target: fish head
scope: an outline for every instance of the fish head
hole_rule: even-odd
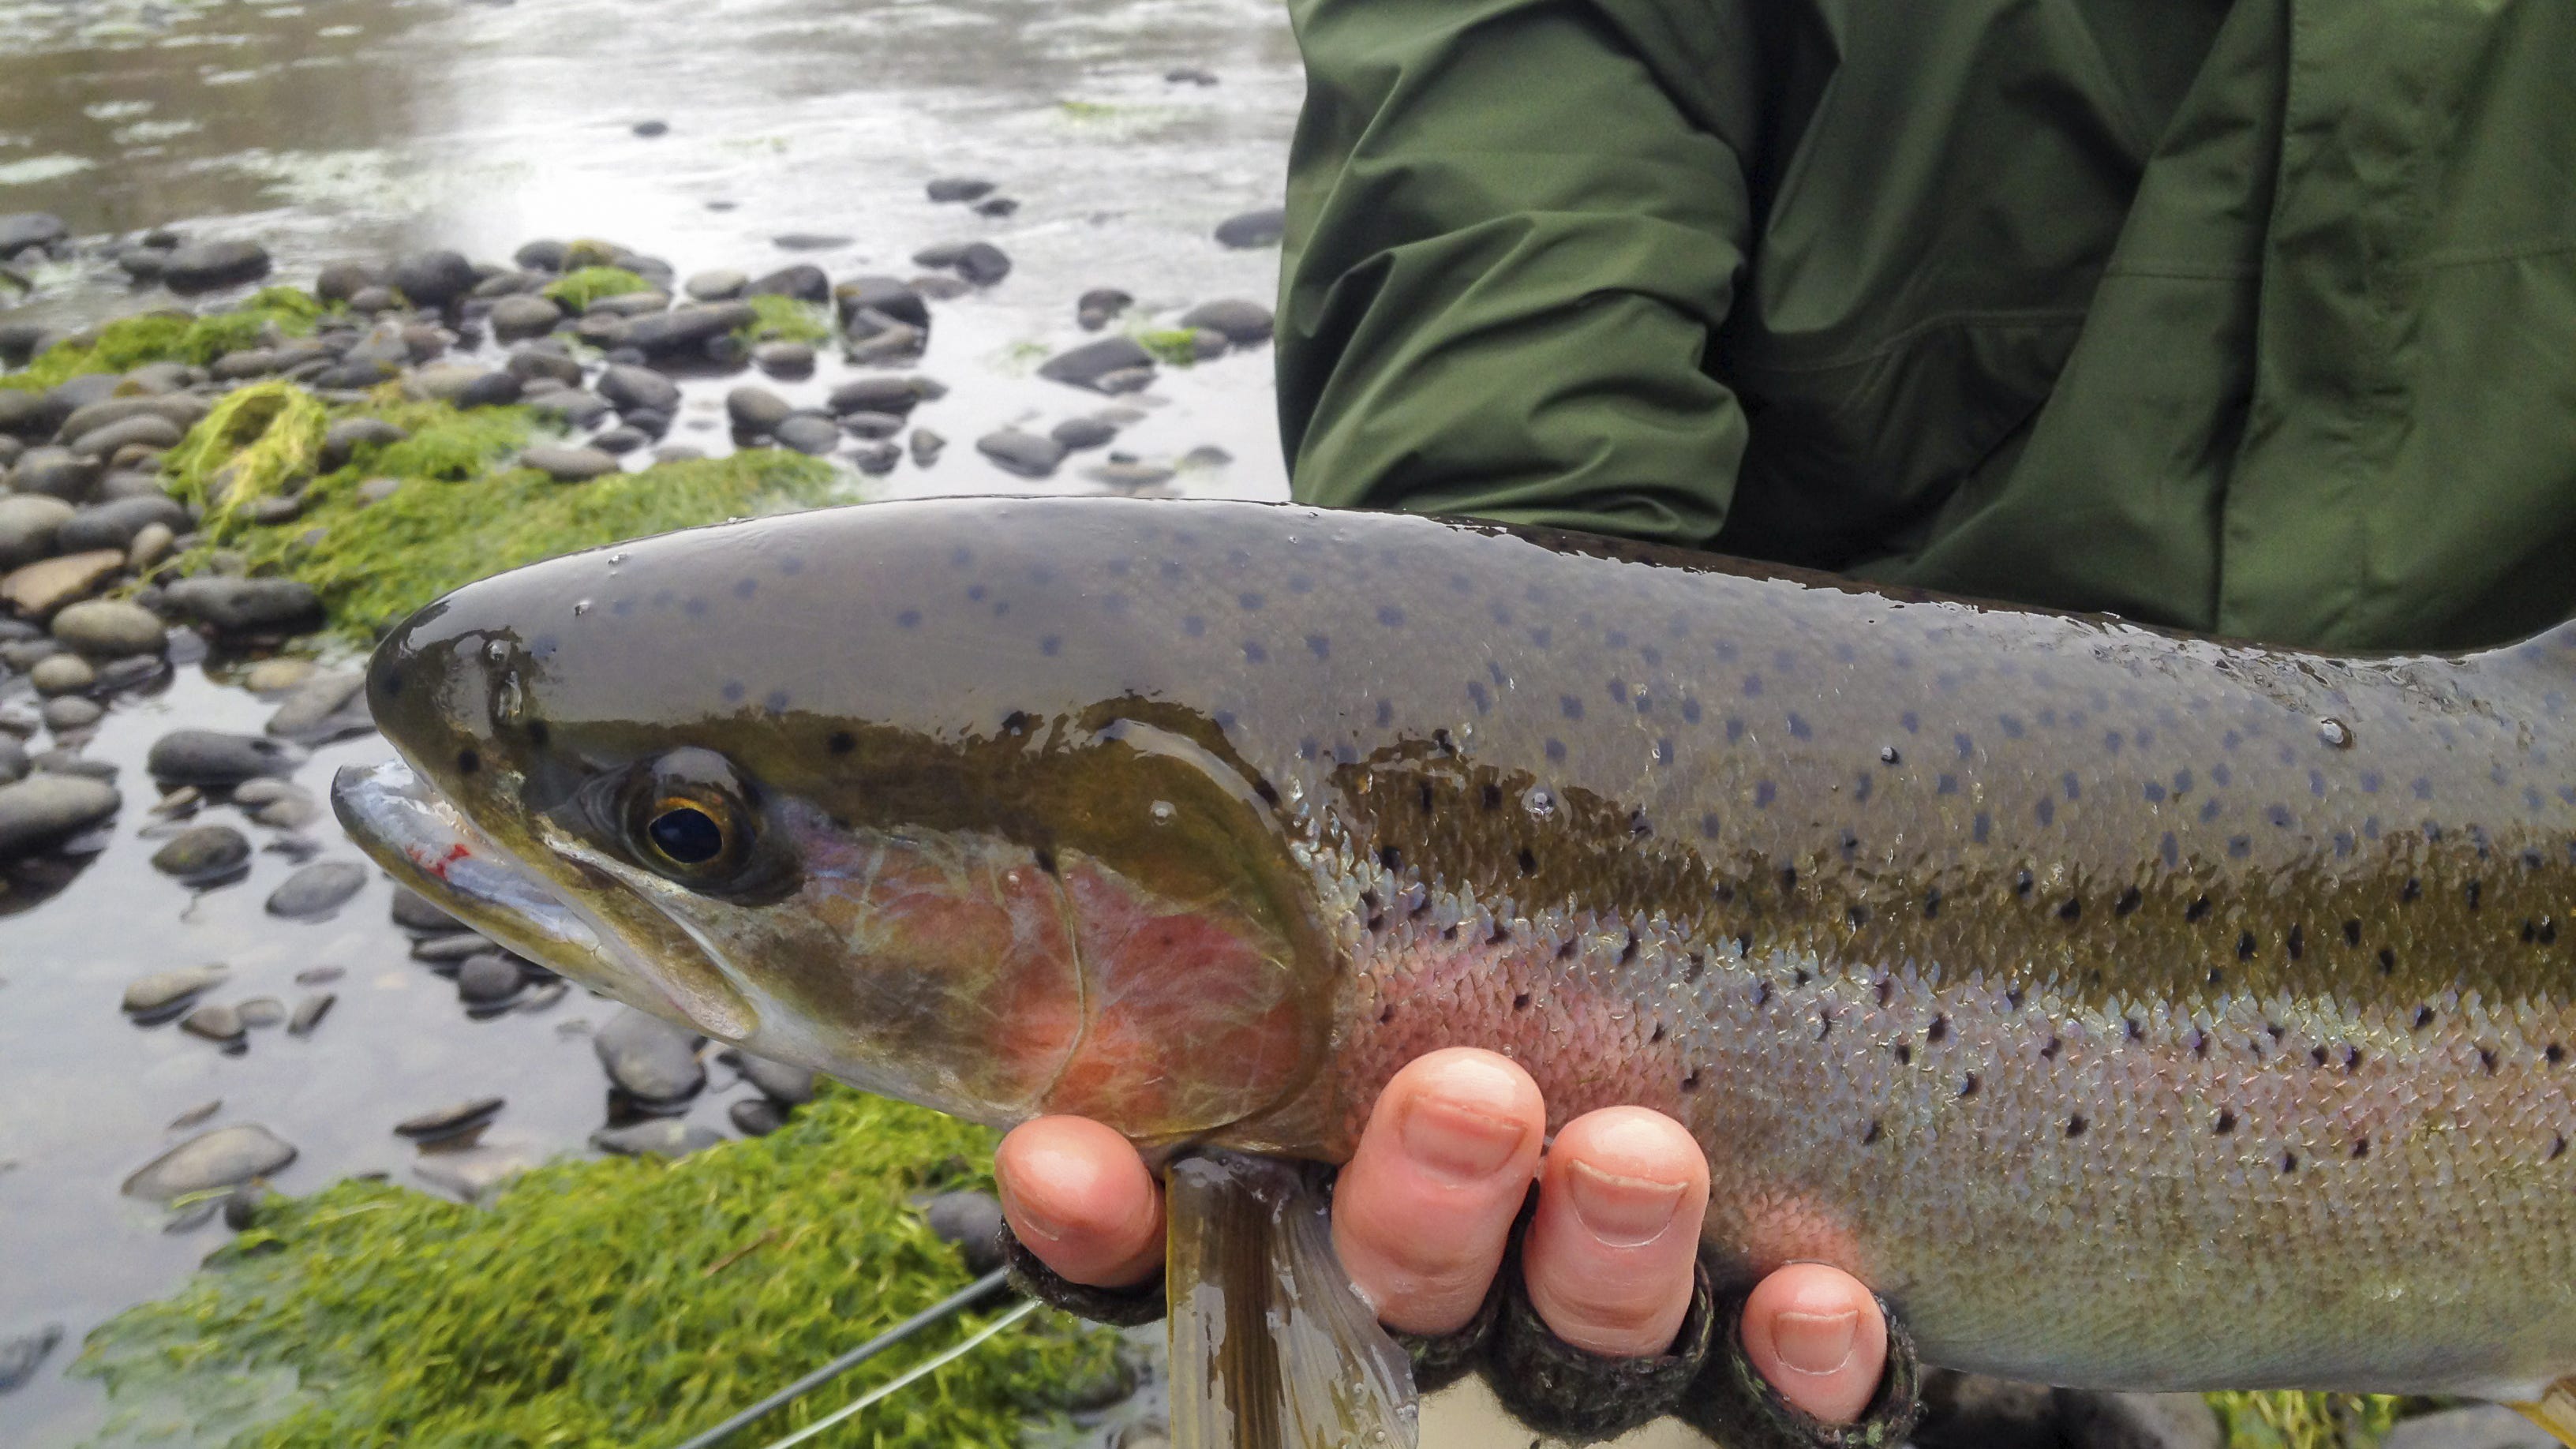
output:
[[[1151,642],[1107,640],[1039,670],[994,670],[969,610],[943,616],[936,601],[965,593],[952,564],[993,518],[935,504],[886,504],[693,531],[535,565],[470,585],[419,612],[381,643],[368,674],[368,701],[401,761],[344,770],[333,799],[353,838],[407,885],[522,954],[617,999],[772,1059],[806,1065],[869,1090],[997,1126],[1056,1111],[1091,1116],[1143,1143],[1177,1143],[1256,1116],[1293,1096],[1319,1069],[1329,1029],[1331,951],[1274,805],[1210,721],[1139,683]],[[1082,569],[1081,540],[1054,536],[1048,570]]]

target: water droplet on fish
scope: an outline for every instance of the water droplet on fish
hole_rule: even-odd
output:
[[[484,653],[488,661],[494,664],[503,664],[509,659],[510,647],[505,641],[496,639],[486,644]]]
[[[613,568],[623,564],[630,557],[626,551],[620,550],[609,555],[608,560],[609,565]]]
[[[2349,748],[2353,743],[2353,736],[2349,727],[2338,719],[2326,718],[2319,721],[2319,733],[2321,741],[2331,747],[2340,749]]]
[[[1552,793],[1547,788],[1534,786],[1523,794],[1521,803],[1524,809],[1534,820],[1545,821],[1552,818],[1556,810],[1556,802]]]
[[[593,606],[592,601],[587,599],[576,600],[572,606],[572,612],[575,617],[581,617],[591,610]]]
[[[503,677],[496,691],[494,707],[496,718],[503,722],[514,722],[524,713],[524,695],[517,673],[511,672]]]
[[[1151,803],[1148,813],[1157,824],[1169,824],[1176,816],[1176,809],[1170,802],[1158,800]]]

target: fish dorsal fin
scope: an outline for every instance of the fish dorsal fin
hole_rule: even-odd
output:
[[[1416,1400],[1408,1358],[1377,1322],[1334,1256],[1325,1196],[1297,1164],[1231,1153],[1184,1156],[1167,1173],[1171,1434],[1175,1449],[1412,1449],[1416,1442]]]

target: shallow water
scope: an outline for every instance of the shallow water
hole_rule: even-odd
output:
[[[981,433],[1098,411],[1104,400],[1034,378],[1035,360],[1078,341],[1073,298],[1095,285],[1134,292],[1142,321],[1216,297],[1271,298],[1277,253],[1226,251],[1209,234],[1224,216],[1275,203],[1301,81],[1283,15],[1265,0],[1015,3],[550,0],[514,5],[329,0],[290,4],[0,0],[0,212],[54,211],[90,240],[172,225],[194,238],[249,236],[271,248],[281,280],[305,282],[322,263],[439,244],[498,261],[535,236],[610,238],[692,270],[815,262],[834,275],[915,272],[908,255],[933,241],[990,238],[1017,264],[999,287],[940,304],[921,367],[953,390],[914,417],[951,439],[939,465],[853,486],[864,496],[1081,487],[1082,454],[1046,485],[1011,478],[973,452]],[[119,702],[85,753],[121,765],[126,804],[109,846],[56,895],[0,919],[0,1339],[55,1322],[68,1332],[33,1381],[0,1401],[0,1442],[74,1443],[98,1423],[96,1387],[62,1377],[83,1333],[121,1307],[169,1292],[225,1230],[164,1234],[162,1212],[117,1195],[127,1173],[205,1126],[259,1121],[302,1149],[276,1185],[293,1193],[366,1170],[411,1180],[421,1155],[388,1130],[401,1117],[481,1094],[510,1099],[485,1142],[572,1152],[606,1119],[608,1086],[576,1021],[604,1023],[613,1007],[576,992],[548,1012],[469,1021],[448,982],[408,958],[381,879],[324,923],[278,922],[261,905],[296,862],[263,849],[245,881],[198,895],[152,872],[146,747],[181,725],[256,732],[274,705],[190,665],[163,693]],[[1183,491],[1250,498],[1283,495],[1266,348],[1164,375],[1116,446],[1161,461],[1213,443],[1234,461],[1182,474]],[[168,1026],[139,1030],[116,1007],[135,976],[211,960],[234,970],[209,1000],[298,999],[297,971],[339,965],[338,1006],[308,1040],[260,1030],[237,1058]],[[172,302],[93,257],[27,267],[39,291],[0,317],[81,323]],[[1001,220],[926,201],[923,182],[947,174],[987,175],[1022,206]],[[671,440],[722,451],[722,391],[747,377],[695,382]],[[319,794],[337,765],[387,753],[372,735],[318,750],[295,778]],[[691,1117],[722,1128],[731,1074],[718,1067]],[[306,830],[325,858],[358,858],[326,816]],[[847,236],[846,244],[790,254],[770,238],[796,232]],[[829,367],[810,384],[764,384],[801,403],[845,375]],[[179,1113],[218,1097],[224,1106],[199,1127],[167,1129]],[[204,812],[266,844],[278,835],[217,806]],[[1175,65],[1215,71],[1216,86],[1166,82]],[[658,140],[631,133],[645,119],[669,124]]]

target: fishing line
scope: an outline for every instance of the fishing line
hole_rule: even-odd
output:
[[[1025,1300],[1020,1304],[958,1344],[909,1370],[803,1429],[768,1445],[765,1449],[791,1449],[897,1391],[963,1356],[1000,1332],[1032,1314],[1041,1306],[1036,1300]]]
[[[976,1304],[1006,1285],[1007,1269],[996,1269],[955,1293],[676,1447],[679,1449],[709,1449],[760,1418],[930,1326]],[[910,1380],[900,1379],[886,1391]]]

